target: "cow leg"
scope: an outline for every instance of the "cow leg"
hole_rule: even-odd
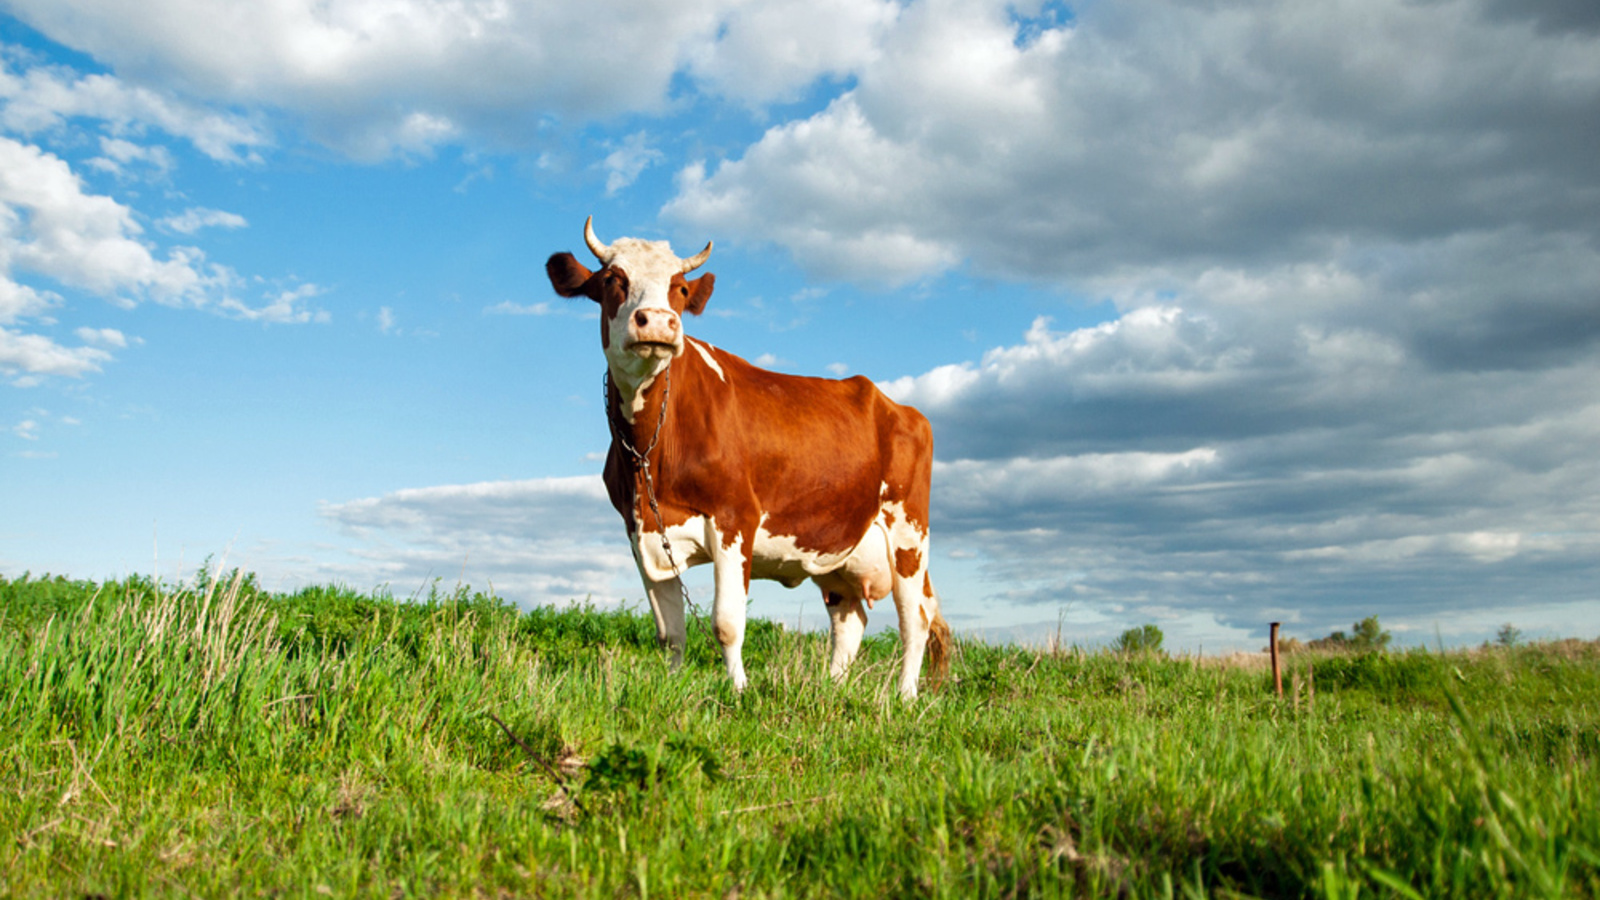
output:
[[[858,652],[867,625],[867,618],[861,599],[825,589],[824,597],[831,623],[830,643],[831,655],[829,673],[835,681],[842,680]]]
[[[742,649],[745,631],[751,564],[746,540],[735,537],[731,544],[725,546],[720,535],[712,528],[713,561],[715,590],[712,614],[715,635],[723,650],[727,671],[736,691],[741,691],[748,685],[742,659]]]
[[[682,665],[686,644],[686,627],[684,605],[684,595],[681,580],[676,577],[657,582],[645,578],[644,583],[655,621],[658,645],[669,652],[672,669],[679,669]]]
[[[928,541],[923,539],[913,555],[898,553],[893,582],[893,592],[903,650],[899,691],[902,699],[909,700],[917,696],[919,679],[930,633],[935,619],[939,615],[937,602],[928,575]]]

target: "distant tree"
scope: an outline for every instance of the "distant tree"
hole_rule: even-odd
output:
[[[1353,625],[1354,633],[1347,635],[1344,631],[1338,630],[1332,632],[1326,637],[1310,641],[1306,645],[1309,649],[1340,650],[1355,652],[1383,651],[1391,641],[1393,635],[1382,629],[1377,616],[1368,616]]]
[[[1111,648],[1117,652],[1127,654],[1156,653],[1160,651],[1164,637],[1162,632],[1155,624],[1147,624],[1124,631],[1113,643]]]
[[[1351,638],[1352,649],[1359,651],[1380,651],[1385,649],[1391,640],[1391,634],[1381,628],[1377,616],[1370,616],[1358,622],[1353,626],[1355,630]]]
[[[1504,647],[1513,647],[1521,642],[1522,632],[1510,623],[1506,623],[1501,626],[1497,632],[1495,642],[1498,645]]]

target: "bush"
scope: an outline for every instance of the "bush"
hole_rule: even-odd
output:
[[[1139,627],[1126,630],[1112,643],[1112,649],[1119,653],[1129,654],[1156,653],[1160,652],[1164,637],[1162,632],[1155,624],[1146,624]]]

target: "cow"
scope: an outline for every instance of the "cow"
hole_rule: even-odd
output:
[[[585,242],[601,266],[592,272],[567,251],[553,254],[545,266],[554,291],[565,298],[587,297],[599,305],[601,343],[607,364],[606,413],[612,437],[603,472],[606,491],[623,520],[655,620],[658,640],[679,668],[686,644],[682,570],[707,563],[714,567],[713,629],[736,692],[748,684],[742,658],[749,584],[752,578],[775,580],[791,588],[810,578],[820,589],[830,618],[830,675],[841,680],[858,651],[866,626],[866,607],[892,594],[903,644],[898,687],[902,698],[915,699],[926,654],[931,680],[943,678],[953,641],[928,571],[932,432],[921,413],[891,401],[865,376],[836,380],[774,373],[684,333],[682,316],[702,313],[713,291],[714,274],[686,277],[709,259],[712,243],[690,259],[676,257],[668,242],[620,238],[607,246],[596,237],[591,216],[584,225]]]

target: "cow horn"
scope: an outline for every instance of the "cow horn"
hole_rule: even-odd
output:
[[[588,247],[602,264],[610,265],[611,250],[608,246],[600,242],[592,230],[592,215],[586,219],[584,237]]]
[[[703,265],[708,259],[712,251],[713,243],[710,240],[702,251],[689,259],[683,260],[682,273],[686,274]]]

